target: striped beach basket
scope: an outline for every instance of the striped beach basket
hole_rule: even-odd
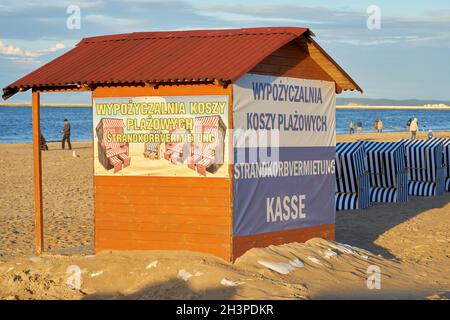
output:
[[[162,147],[161,149],[162,144],[159,142],[148,142],[144,143],[144,152],[143,154],[145,158],[154,159],[161,159],[162,155]],[[162,134],[162,133],[163,132],[159,131],[152,130],[147,133],[152,134],[155,136]]]
[[[164,159],[171,161],[173,164],[182,163],[187,157],[189,153],[189,144],[186,142],[166,142],[165,145]],[[169,134],[174,135],[188,135],[191,133],[186,129],[180,129],[176,128],[169,130]]]
[[[429,140],[403,140],[406,148],[405,158],[408,171],[409,189],[409,195],[420,196],[432,196],[441,195],[444,193],[445,183],[445,166],[443,160],[443,146],[442,141],[435,139],[431,139]]]
[[[108,142],[108,136],[112,134],[124,134],[124,123],[123,119],[107,118],[102,118],[96,127],[98,154],[98,159],[105,169],[109,170],[114,168],[114,172],[119,172],[122,168],[130,165],[131,158],[129,155],[129,143]]]
[[[379,142],[365,141],[364,145],[366,153],[367,168],[370,176],[370,202],[407,202],[408,198],[408,172],[406,167],[405,156],[406,149],[403,141],[395,142]]]
[[[205,176],[207,171],[213,173],[224,163],[225,151],[225,143],[226,127],[220,116],[203,116],[194,118],[194,133],[198,135],[203,135],[210,138],[211,141],[191,143],[191,153],[188,159],[188,167],[194,170],[196,169],[198,173]]]
[[[109,163],[113,166],[115,172],[121,171],[123,162],[116,156],[113,156],[108,158]]]
[[[336,165],[336,192],[335,196],[336,204],[336,210],[351,210],[368,208],[370,205],[370,181],[366,166],[364,142],[359,141],[354,143],[338,143],[336,146],[336,155],[335,159]]]
[[[438,141],[442,142],[443,148],[443,162],[445,167],[444,172],[445,170],[445,191],[450,192],[450,138],[434,138],[430,140],[437,141]]]

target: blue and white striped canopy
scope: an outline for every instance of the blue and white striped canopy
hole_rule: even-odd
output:
[[[446,191],[450,191],[450,138],[434,138],[430,140],[440,141],[442,143],[443,147],[443,159],[445,167],[445,172],[446,172],[445,176],[446,180],[446,185],[445,189]]]
[[[366,173],[364,145],[362,141],[359,141],[355,143],[337,143],[336,148],[336,164],[337,192],[358,192],[358,183],[357,178],[365,174]]]
[[[371,202],[406,202],[408,199],[408,179],[405,160],[405,146],[402,141],[394,142],[377,142],[367,141],[364,143],[366,154],[367,167],[370,176],[371,194]]]
[[[436,139],[432,139],[428,140],[403,140],[406,148],[406,165],[408,169],[408,177],[410,186],[410,190],[409,194],[426,196],[439,195],[443,194],[445,185],[445,176],[443,158],[443,145],[441,141]],[[427,186],[426,183],[433,183],[437,185],[433,186]]]
[[[353,143],[337,143],[336,148],[336,210],[351,209],[358,209],[367,208],[370,204],[370,183],[366,168],[364,143],[361,141]]]
[[[367,156],[367,162],[369,174],[370,174],[371,186],[376,187],[383,187],[387,188],[392,187],[398,187],[398,174],[405,170],[405,146],[403,142],[376,142],[366,141],[364,144]]]

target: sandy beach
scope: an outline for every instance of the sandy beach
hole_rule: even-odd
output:
[[[30,143],[0,144],[1,157],[0,162],[1,179],[0,198],[0,299],[49,299],[56,298],[79,299],[285,299],[372,298],[444,299],[450,298],[450,192],[440,197],[422,198],[414,197],[406,204],[380,204],[363,211],[340,211],[336,217],[336,242],[314,239],[307,242],[250,250],[232,264],[207,254],[178,251],[135,251],[115,252],[107,251],[93,256],[93,198],[92,194],[93,152],[91,142],[73,142],[73,148],[79,157],[73,157],[72,152],[60,150],[59,143],[49,143],[50,150],[43,153],[44,215],[46,253],[37,258],[34,254],[34,227],[32,165],[32,148]],[[409,137],[409,132],[397,133],[338,135],[336,141],[352,141],[357,139],[391,141]],[[382,272],[381,290],[369,290],[366,285],[368,265],[377,265]],[[80,267],[82,281],[80,289],[67,288],[68,266]],[[435,136],[450,137],[450,132],[436,132]],[[419,139],[427,134],[420,132]]]

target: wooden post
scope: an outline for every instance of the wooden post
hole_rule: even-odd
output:
[[[40,95],[39,91],[32,91],[32,114],[33,136],[33,154],[34,184],[35,219],[35,249],[37,254],[41,254],[44,249],[43,218],[42,186],[42,165],[41,160],[40,137]]]

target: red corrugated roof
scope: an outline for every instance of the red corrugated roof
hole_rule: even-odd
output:
[[[292,27],[276,27],[274,28],[261,28],[218,30],[175,31],[159,32],[143,32],[85,38],[73,49],[22,78],[3,89],[5,94],[17,92],[19,88],[26,89],[33,87],[56,86],[76,84],[111,83],[131,83],[184,81],[227,80],[234,81],[275,50],[290,41],[308,32],[308,29]]]
[[[260,28],[217,30],[176,31],[156,32],[142,32],[85,38],[77,44],[75,48],[4,88],[3,98],[7,98],[19,91],[35,87],[65,86],[85,84],[132,83],[186,81],[235,81],[258,64],[262,60],[280,47],[301,36],[310,34],[309,29],[294,27],[275,27],[271,28]]]

